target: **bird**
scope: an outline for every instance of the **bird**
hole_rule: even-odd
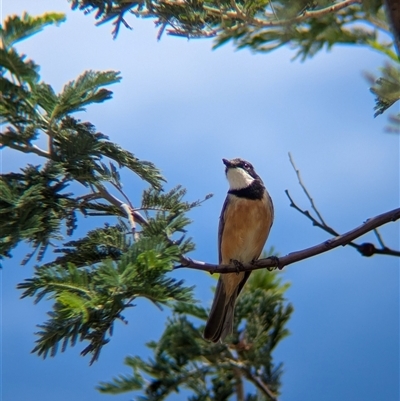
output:
[[[232,264],[239,265],[253,262],[259,258],[269,234],[274,218],[274,210],[272,200],[264,185],[263,181],[257,174],[251,163],[239,158],[230,160],[222,159],[225,166],[225,172],[229,185],[229,189],[220,215],[218,233],[218,242],[219,264]],[[210,313],[202,337],[215,343],[224,341],[227,336],[232,333],[235,303],[238,296],[250,275],[250,271],[243,272],[220,274],[215,293]]]

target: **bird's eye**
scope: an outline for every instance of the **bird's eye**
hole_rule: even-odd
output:
[[[250,166],[246,163],[244,163],[243,166],[245,169],[249,169]]]

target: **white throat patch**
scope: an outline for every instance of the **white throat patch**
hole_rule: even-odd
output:
[[[247,187],[255,180],[248,172],[241,168],[229,168],[227,172],[227,177],[229,184],[231,190],[237,190],[242,189]]]

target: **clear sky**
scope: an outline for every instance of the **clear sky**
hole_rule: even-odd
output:
[[[227,189],[222,158],[242,157],[251,161],[266,184],[275,204],[276,218],[268,243],[276,248],[282,255],[320,243],[330,237],[290,207],[284,192],[287,188],[301,207],[309,208],[286,154],[291,152],[324,218],[339,232],[350,230],[369,218],[399,206],[399,136],[385,134],[386,115],[373,119],[374,101],[361,72],[377,73],[383,57],[367,49],[341,46],[305,62],[291,61],[294,53],[287,48],[265,55],[255,55],[247,50],[237,52],[229,44],[215,51],[211,50],[212,40],[187,40],[164,36],[158,43],[153,21],[132,19],[133,32],[123,28],[117,40],[112,40],[110,24],[95,28],[93,17],[70,11],[66,0],[2,0],[2,17],[25,10],[34,15],[49,11],[65,11],[68,20],[59,27],[51,27],[18,45],[18,49],[41,66],[41,78],[58,90],[87,69],[121,71],[123,82],[112,87],[114,99],[91,107],[79,117],[96,125],[97,129],[141,158],[153,161],[162,171],[170,187],[181,184],[188,189],[188,200],[195,200],[211,192],[216,195],[191,214],[193,221],[189,232],[198,246],[192,257],[216,263],[218,218]],[[292,335],[280,343],[274,359],[285,363],[281,401],[399,400],[399,259],[386,256],[362,257],[351,248],[341,248],[286,268],[282,276],[292,284],[286,296],[296,309],[288,326]],[[126,316],[130,323],[126,326],[117,324],[111,341],[102,352],[100,361],[91,367],[79,354],[85,345],[79,344],[54,358],[43,360],[32,354],[35,326],[45,320],[50,304],[33,305],[31,299],[20,300],[15,285],[32,274],[32,266],[18,266],[28,248],[21,246],[14,253],[14,258],[6,262],[2,271],[2,401],[38,401],[103,400],[111,398],[93,389],[99,381],[106,381],[120,373],[131,373],[122,363],[126,355],[148,355],[144,342],[157,339],[163,330],[167,311],[161,312],[148,302],[140,301]],[[211,304],[213,280],[207,274],[183,269],[173,275],[196,287],[196,296],[206,304]],[[29,162],[39,163],[38,159],[7,150],[0,152],[2,172],[15,171]],[[381,233],[388,246],[399,250],[399,224],[392,224],[382,228]],[[126,192],[134,199],[140,196],[141,183],[126,173],[124,179]],[[133,399],[133,393],[113,397],[116,401]],[[172,395],[171,400],[184,400],[184,395]],[[372,233],[361,241],[376,241]]]

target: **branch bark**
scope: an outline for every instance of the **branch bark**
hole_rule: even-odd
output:
[[[249,271],[266,268],[271,269],[282,269],[286,266],[331,250],[338,247],[347,245],[357,238],[383,225],[400,219],[400,207],[369,219],[360,226],[341,235],[336,236],[315,246],[291,253],[281,258],[271,257],[259,260],[249,264],[245,264],[241,266],[231,265],[217,265],[194,260],[181,256],[180,265],[175,267],[175,269],[186,267],[198,270],[207,271],[211,273],[229,273],[241,271]]]

